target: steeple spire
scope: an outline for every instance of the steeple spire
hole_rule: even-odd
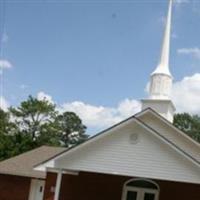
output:
[[[171,90],[172,86],[172,77],[169,68],[170,37],[171,33],[171,26],[172,8],[173,0],[169,0],[168,14],[167,17],[164,34],[160,60],[158,65],[151,75],[150,85],[149,90],[149,98],[144,100],[142,100],[142,109],[144,109],[150,107],[171,122],[173,121],[173,116],[175,109],[174,105],[170,99]]]
[[[170,76],[171,76],[169,69],[169,62],[170,44],[170,39],[171,25],[172,7],[172,1],[174,0],[169,0],[169,4],[168,13],[166,21],[166,25],[164,34],[162,47],[160,60],[159,64],[155,70],[152,74],[152,75],[156,73],[161,73],[166,74]]]
[[[171,74],[169,70],[169,61],[170,41],[171,24],[172,8],[172,1],[174,0],[169,0],[169,5],[168,12],[165,29],[163,40],[162,48],[161,53],[160,61],[157,67],[153,72],[151,75],[150,89],[149,94],[150,92],[150,98],[153,99],[168,99],[170,98],[170,94],[172,83],[172,78]]]

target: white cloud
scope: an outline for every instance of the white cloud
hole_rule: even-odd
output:
[[[89,128],[102,129],[108,127],[125,119],[133,115],[141,110],[141,105],[140,101],[133,99],[129,99],[127,98],[118,103],[118,105],[109,107],[103,106],[98,106],[90,104],[80,101],[67,102],[62,104],[57,107],[60,112],[69,111],[74,112],[82,119],[84,124]],[[174,83],[172,89],[172,99],[176,106],[177,112],[187,112],[193,114],[200,114],[200,73],[197,73],[191,76],[185,77],[181,80]],[[40,100],[44,99],[44,98],[52,102],[53,101],[51,96],[43,92],[39,92],[37,96]]]
[[[5,111],[7,111],[9,106],[9,104],[7,100],[2,96],[0,96],[0,108]]]
[[[42,101],[43,100],[49,101],[50,103],[54,103],[53,98],[52,100],[52,96],[49,95],[42,91],[40,91],[39,93],[38,91],[37,98],[37,99]]]
[[[185,77],[180,81],[176,82],[173,84],[172,93],[172,98],[174,103],[175,103],[177,110],[177,112],[188,112],[192,114],[200,114],[200,73],[197,73],[191,76]]]
[[[0,70],[4,69],[8,69],[13,67],[12,66],[11,62],[7,60],[1,59],[0,62]]]
[[[80,117],[85,125],[90,128],[98,128],[96,129],[108,127],[115,124],[133,115],[141,110],[141,105],[139,101],[133,99],[129,99],[127,98],[122,101],[115,107],[95,106],[97,105],[88,104],[81,101],[66,102],[61,105],[57,105],[57,110],[60,112],[66,112],[64,111],[74,112]],[[52,96],[49,95],[42,91],[37,94],[37,99],[42,100],[46,99],[47,100],[53,103],[54,103]]]
[[[139,101],[132,99],[133,100],[127,99],[126,99],[119,103],[117,107],[112,107],[96,106],[79,101],[75,101],[70,103],[65,103],[61,106],[61,110],[66,111],[71,111],[76,113],[82,119],[84,124],[89,127],[100,128],[104,128],[112,125],[140,111],[141,110],[141,106]]]
[[[59,112],[63,112],[67,111],[74,112],[80,117],[85,125],[91,128],[103,128],[108,127],[123,120],[132,115],[133,115],[141,110],[141,105],[139,101],[132,99],[124,99],[123,101],[119,102],[119,104],[115,107],[95,106],[97,105],[88,104],[81,101],[76,101],[63,103],[62,105],[57,105],[57,109]],[[47,100],[51,102],[52,103],[54,103],[53,98],[49,95],[42,91],[37,94],[37,99],[42,100]]]
[[[195,58],[200,59],[200,48],[196,47],[192,48],[182,48],[177,50],[178,55],[179,54],[186,55],[190,55]]]
[[[124,119],[131,116],[136,113],[140,111],[141,109],[141,105],[139,101],[138,100],[130,99],[127,98],[125,99],[119,103],[118,107],[116,108],[118,113],[119,113],[119,116],[123,119]]]

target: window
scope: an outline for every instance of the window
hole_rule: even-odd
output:
[[[124,187],[123,192],[122,200],[158,200],[159,190],[159,186],[154,182],[150,180],[142,179],[132,179],[125,183]]]

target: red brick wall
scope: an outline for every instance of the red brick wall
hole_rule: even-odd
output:
[[[171,182],[159,181],[155,181],[159,184],[160,188],[160,200],[196,200],[200,200],[200,184],[191,184],[181,183]]]
[[[18,176],[6,175],[1,175],[0,173],[0,200],[28,200],[30,185],[30,178],[27,178]]]
[[[119,176],[107,175],[92,173],[80,173],[79,176],[67,175],[63,175],[62,183],[61,187],[60,200],[121,200],[122,193],[124,182],[130,179],[130,177]],[[160,188],[160,196],[159,200],[200,200],[200,185],[190,184],[179,183],[175,182],[161,181],[154,180],[159,184]],[[47,179],[47,186],[44,193],[48,193],[47,191],[51,181],[51,185],[55,185],[56,180],[56,176],[52,174],[48,174]],[[53,200],[53,196],[50,198],[46,198],[43,200]],[[45,196],[48,197],[48,195]]]
[[[122,177],[106,175],[100,174],[80,173],[80,175],[78,176],[68,175],[64,175],[64,176],[61,189],[61,196],[60,200],[113,200],[121,200],[121,194],[124,181],[128,178]],[[69,187],[69,190],[64,189]]]
[[[55,189],[57,175],[54,173],[47,173],[47,178],[45,179],[49,181],[46,181],[45,185],[44,198],[46,200],[54,200],[54,191],[51,189]]]

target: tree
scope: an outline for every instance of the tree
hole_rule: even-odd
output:
[[[12,152],[13,151],[12,146],[13,148],[12,136],[2,134],[1,136],[0,134],[0,161],[8,158],[12,156],[13,155]]]
[[[57,116],[56,121],[57,128],[60,135],[60,139],[65,146],[67,147],[80,143],[84,141],[88,138],[88,135],[85,134],[86,128],[86,126],[82,124],[82,122],[81,120],[75,113],[71,112],[64,112],[64,113]]]
[[[19,107],[15,108],[11,107],[10,112],[12,116],[15,120],[15,124],[16,124],[19,130],[15,136],[16,141],[22,140],[18,143],[23,145],[18,148],[27,149],[31,149],[34,147],[40,146],[46,144],[46,145],[61,146],[66,146],[66,147],[77,144],[85,140],[88,137],[85,133],[86,127],[82,123],[81,119],[73,112],[64,112],[63,114],[59,114],[56,110],[56,105],[53,104],[45,99],[43,100],[39,100],[31,96],[29,96],[27,100],[22,102]]]
[[[4,135],[9,133],[12,129],[13,127],[14,129],[14,124],[10,122],[10,117],[9,113],[4,111],[0,108],[0,135]]]
[[[33,144],[35,143],[35,146],[38,146],[38,142],[40,144],[41,142],[37,140],[42,137],[41,136],[41,135],[47,133],[51,134],[52,133],[52,129],[51,128],[57,113],[55,110],[55,105],[54,105],[46,100],[38,100],[38,99],[31,96],[29,96],[27,100],[22,102],[21,102],[20,106],[16,108],[12,107],[10,108],[10,112],[14,119],[15,119],[15,123],[18,127],[20,131],[21,136],[27,136],[31,139]],[[46,139],[44,144],[48,144],[47,140]]]
[[[200,142],[200,117],[196,115],[193,115],[193,116],[187,113],[183,113],[181,114],[177,114],[174,116],[174,120],[173,124],[178,128],[184,132],[195,140],[199,142]]]
[[[69,147],[73,145],[79,144],[87,139],[88,135],[85,134],[86,128],[82,123],[81,119],[73,112],[68,112],[60,113],[56,110],[56,106],[45,99],[43,100],[39,100],[31,96],[29,96],[27,100],[23,101],[18,107],[11,107],[8,112],[6,112],[0,109],[0,160],[2,160],[19,154],[37,147],[42,145],[61,146]]]
[[[13,154],[11,153],[13,150],[13,143],[12,138],[16,127],[15,124],[10,121],[10,117],[9,113],[4,111],[1,108],[0,110],[0,160],[2,160],[10,157]]]

